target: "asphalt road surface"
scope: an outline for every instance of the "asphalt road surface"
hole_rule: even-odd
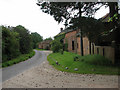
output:
[[[31,58],[25,61],[19,63],[12,66],[7,67],[2,69],[2,82],[3,82],[9,79],[14,76],[18,75],[18,74],[23,72],[24,71],[29,69],[40,64],[45,60],[47,60],[47,55],[51,52],[47,51],[41,51],[35,50],[36,54]]]

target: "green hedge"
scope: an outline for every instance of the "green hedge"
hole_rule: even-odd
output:
[[[32,51],[28,54],[23,54],[14,59],[10,60],[6,62],[2,63],[2,67],[6,67],[10,66],[14,64],[16,64],[23,61],[27,60],[33,56],[35,55],[35,51]]]

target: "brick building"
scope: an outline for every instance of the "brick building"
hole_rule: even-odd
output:
[[[81,43],[80,38],[78,35],[79,31],[75,29],[75,30],[70,29],[66,29],[62,31],[61,32],[61,33],[65,32],[66,34],[65,33],[64,43],[68,43],[68,51],[71,52],[76,53],[80,55],[81,55],[81,45],[80,41]],[[85,37],[87,36],[83,37],[83,47],[84,55],[86,55],[90,54],[90,49],[89,51],[90,47],[90,43],[87,37]]]
[[[46,40],[41,42],[40,42],[38,46],[39,49],[45,49],[50,50],[51,47],[50,44],[52,40]]]

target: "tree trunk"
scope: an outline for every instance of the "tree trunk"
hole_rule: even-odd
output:
[[[85,55],[84,54],[83,49],[83,40],[82,33],[82,29],[80,25],[81,13],[82,15],[81,10],[81,2],[78,3],[79,11],[79,25],[78,26],[80,30],[80,36],[81,48],[81,56]]]

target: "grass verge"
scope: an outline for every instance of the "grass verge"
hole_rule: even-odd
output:
[[[16,58],[3,63],[2,64],[3,69],[5,67],[12,66],[10,65],[16,64],[23,61],[27,60],[33,56],[35,55],[35,51],[33,51],[28,54],[22,54]]]
[[[36,50],[42,51],[46,51],[47,50],[43,49],[36,48]]]
[[[108,62],[106,58],[100,55],[92,55],[80,56],[74,53],[66,52],[65,51],[63,55],[59,53],[53,53],[49,55],[48,56],[47,58],[50,64],[52,65],[57,69],[61,71],[76,73],[85,74],[102,74],[113,75],[117,75],[119,74],[120,76],[120,73],[118,73],[118,67],[114,65],[112,65],[109,61]],[[74,57],[77,57],[75,56],[79,56],[79,60],[74,61]],[[77,68],[78,70],[76,71],[73,69]],[[56,60],[59,64],[59,65],[56,64]],[[68,67],[68,69],[65,68]]]

